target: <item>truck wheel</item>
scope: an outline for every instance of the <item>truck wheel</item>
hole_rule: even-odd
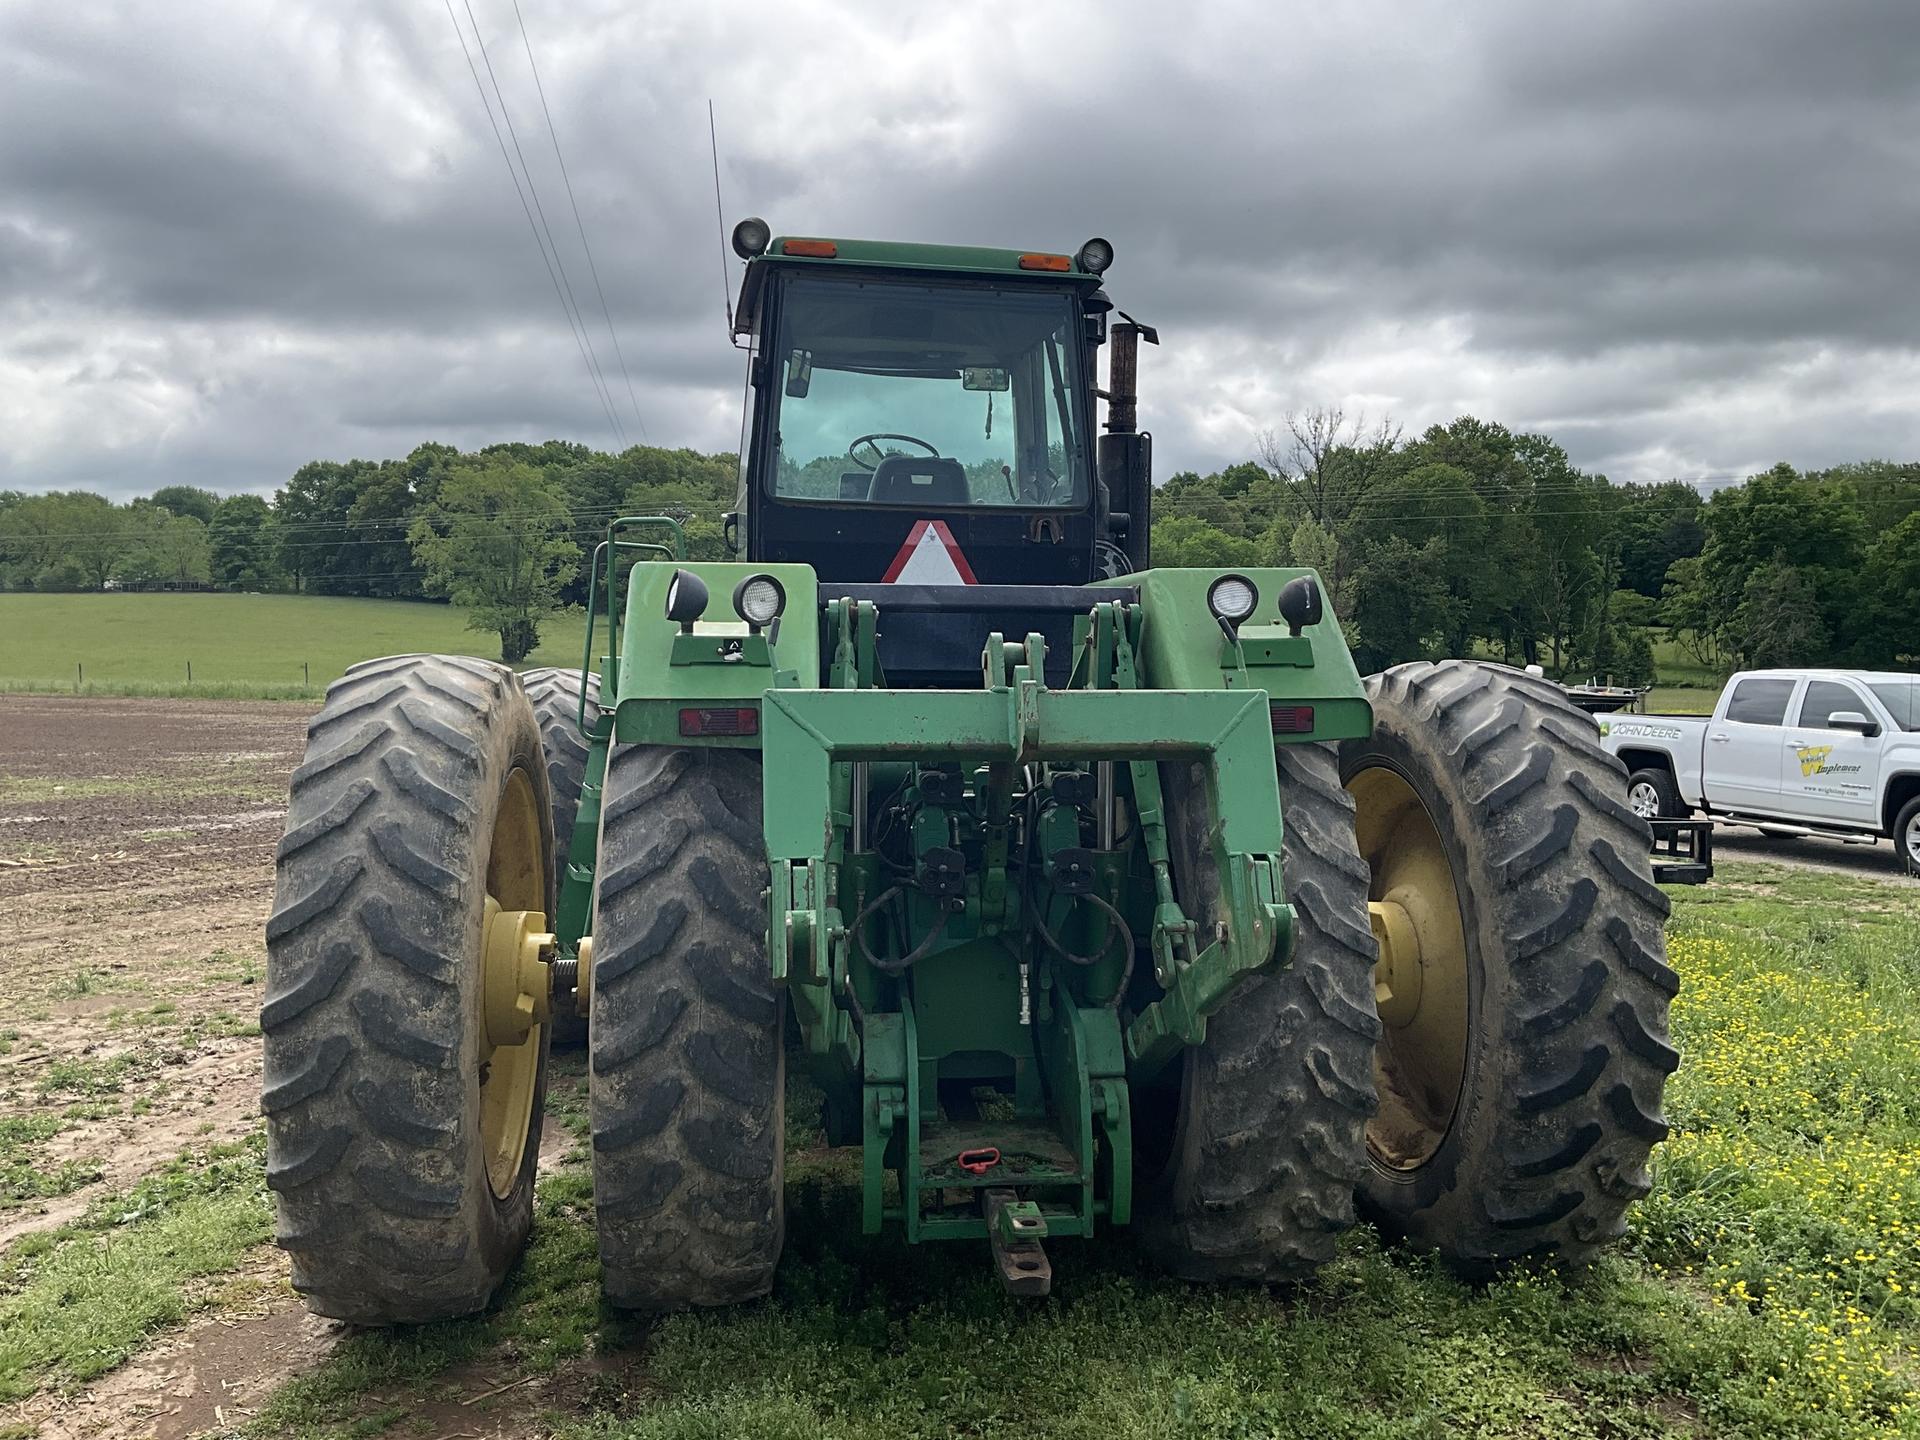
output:
[[[1332,1257],[1337,1236],[1354,1222],[1353,1193],[1365,1165],[1364,1131],[1375,1104],[1370,1066],[1378,1029],[1371,984],[1376,945],[1366,923],[1367,870],[1355,847],[1353,803],[1340,786],[1334,750],[1324,745],[1282,745],[1276,749],[1284,825],[1282,863],[1287,900],[1296,908],[1293,957],[1287,967],[1247,982],[1209,1021],[1205,1043],[1186,1052],[1177,1087],[1141,1096],[1135,1129],[1142,1240],[1168,1270],[1186,1279],[1281,1282],[1305,1279]],[[1163,765],[1172,826],[1177,878],[1206,855],[1204,781],[1193,768]]]
[[[404,656],[358,664],[330,688],[326,705],[310,724],[305,760],[293,774],[286,830],[278,848],[274,907],[267,923],[268,977],[262,1016],[268,1184],[277,1195],[277,1242],[292,1255],[293,1283],[313,1312],[365,1324],[431,1321],[483,1308],[522,1248],[529,1230],[545,1081],[551,859],[547,783],[538,730],[528,702],[509,669],[466,657]]]
[[[618,747],[609,762],[598,860],[589,1046],[595,1204],[604,1293],[615,1306],[651,1312],[736,1303],[768,1293],[783,1242],[784,1055],[779,994],[771,980],[766,951],[767,908],[760,765],[756,754],[732,750]]]
[[[552,803],[554,893],[556,906],[566,871],[590,748],[579,730],[582,689],[585,693],[585,722],[590,728],[599,717],[599,676],[578,670],[561,666],[524,671],[520,677],[539,723]],[[574,1048],[585,1042],[587,1022],[564,995],[552,1019],[552,1044],[559,1048]]]
[[[1896,852],[1906,872],[1915,875],[1920,875],[1920,795],[1905,804],[1898,813],[1892,833]]]
[[[1689,812],[1681,799],[1672,774],[1662,769],[1649,768],[1632,772],[1627,782],[1628,805],[1635,815],[1644,820],[1660,818],[1684,818]]]
[[[1341,772],[1357,803],[1359,847],[1371,870],[1371,918],[1382,949],[1375,990],[1385,1031],[1374,1062],[1382,1109],[1370,1127],[1362,1205],[1387,1228],[1475,1273],[1526,1254],[1579,1263],[1624,1231],[1627,1205],[1648,1191],[1647,1155],[1668,1130],[1660,1109],[1666,1078],[1679,1063],[1667,1035],[1667,1006],[1679,983],[1663,956],[1667,900],[1650,879],[1647,824],[1620,801],[1622,766],[1601,747],[1594,722],[1543,681],[1506,669],[1452,661],[1401,665],[1365,682],[1375,719],[1372,737],[1342,744]]]

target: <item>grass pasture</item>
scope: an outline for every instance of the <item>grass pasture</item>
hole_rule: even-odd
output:
[[[66,692],[236,699],[316,698],[347,665],[374,656],[418,651],[498,656],[494,635],[467,629],[463,611],[437,603],[279,594],[247,595],[205,593],[25,594],[0,594],[0,692]],[[1673,713],[1709,713],[1721,680],[1657,630],[1654,647],[1660,682],[1649,697],[1649,709]],[[578,665],[584,638],[585,614],[576,611],[551,618],[528,665]]]
[[[1635,1214],[1631,1242],[1584,1278],[1528,1269],[1472,1287],[1359,1227],[1315,1285],[1293,1295],[1180,1286],[1159,1277],[1122,1238],[1056,1247],[1057,1296],[1041,1306],[1010,1306],[969,1247],[907,1247],[859,1237],[854,1173],[829,1164],[796,1164],[790,1184],[788,1254],[773,1298],[730,1313],[670,1318],[641,1337],[597,1310],[590,1240],[552,1225],[485,1327],[428,1327],[405,1338],[362,1336],[282,1394],[264,1419],[338,1436],[369,1414],[363,1396],[419,1372],[427,1355],[469,1359],[478,1344],[510,1365],[567,1365],[567,1354],[634,1353],[636,1372],[576,1412],[543,1417],[556,1435],[603,1440],[691,1440],[695,1437],[1122,1436],[1825,1436],[1920,1435],[1920,1017],[1920,893],[1857,879],[1735,863],[1717,887],[1677,893],[1671,956],[1685,979],[1673,1026],[1687,1058],[1668,1095],[1674,1135],[1656,1154],[1656,1189]],[[587,1194],[575,1170],[547,1181],[543,1214],[583,1224]]]
[[[497,636],[465,628],[464,612],[444,604],[335,597],[193,593],[0,595],[0,691],[12,691],[287,699],[315,697],[350,663],[379,655],[423,651],[498,657]],[[529,665],[580,663],[585,616],[574,612],[549,621]]]

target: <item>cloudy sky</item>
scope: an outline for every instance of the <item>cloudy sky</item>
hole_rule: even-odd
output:
[[[764,214],[778,231],[1069,248],[1096,232],[1116,244],[1109,288],[1122,306],[1162,330],[1142,377],[1162,472],[1240,461],[1288,411],[1332,402],[1420,427],[1465,412],[1554,434],[1584,466],[1624,479],[1721,479],[1772,463],[1920,456],[1920,4],[1618,0],[1567,7],[1512,0],[952,6],[795,0],[753,5],[651,0],[519,0],[626,366],[616,364],[508,0],[390,0],[0,0],[0,488],[91,487],[125,497],[171,482],[270,491],[305,459],[398,456],[421,440],[616,439],[521,209],[455,28],[474,46],[469,3],[630,439],[729,451],[737,444],[742,366],[725,337],[705,101],[716,103],[727,215]]]

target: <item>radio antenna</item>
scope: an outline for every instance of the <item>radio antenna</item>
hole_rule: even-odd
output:
[[[729,342],[734,343],[734,325],[731,303],[730,279],[727,262],[727,241],[717,149],[717,129],[715,123],[713,102],[709,97],[708,102],[710,138],[716,205],[716,213],[722,270],[723,303],[725,310]]]

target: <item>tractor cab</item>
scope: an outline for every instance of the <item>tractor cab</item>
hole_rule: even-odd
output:
[[[750,341],[750,434],[742,455],[742,484],[729,532],[737,553],[749,561],[805,563],[818,574],[823,596],[884,599],[892,622],[882,639],[882,664],[895,685],[947,685],[976,671],[984,638],[1016,614],[1037,627],[1064,662],[1072,617],[1090,605],[1081,588],[1147,567],[1148,438],[1132,429],[1131,361],[1141,329],[1129,322],[1112,327],[1126,393],[1109,408],[1108,434],[1096,440],[1096,364],[1113,306],[1099,285],[1113,253],[1105,241],[1089,241],[1075,256],[996,249],[771,236],[763,221],[736,226],[732,244],[747,263],[734,329]]]

